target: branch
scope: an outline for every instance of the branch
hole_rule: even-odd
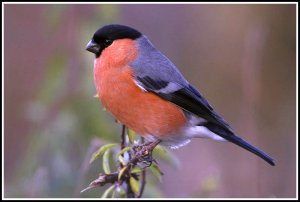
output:
[[[113,172],[115,173],[105,174],[100,174],[98,178],[90,183],[90,184],[87,188],[83,189],[80,193],[82,193],[92,188],[94,188],[98,186],[103,186],[108,183],[112,183],[112,184],[118,181],[118,172]]]
[[[160,139],[154,142],[151,142],[144,144],[144,138],[141,139],[142,145],[130,147],[126,144],[131,144],[128,142],[126,142],[126,126],[122,125],[121,141],[120,144],[121,151],[119,155],[123,158],[118,161],[120,161],[118,171],[116,172],[104,174],[100,174],[98,178],[91,182],[89,186],[81,191],[81,193],[85,191],[99,186],[103,186],[109,183],[113,184],[117,183],[117,187],[124,184],[126,187],[126,197],[129,198],[141,197],[144,191],[146,182],[146,171],[145,169],[151,165],[153,161],[156,162],[152,157],[152,152],[154,148],[160,143]],[[137,172],[136,171],[132,172],[132,171],[139,163],[147,165],[143,168]],[[123,160],[124,154],[127,150],[128,157],[128,163],[125,163],[124,158]],[[137,182],[139,179],[140,175],[140,189]],[[103,149],[102,152],[107,152],[108,150]],[[99,154],[100,156],[101,150],[104,146],[99,149],[100,150]]]

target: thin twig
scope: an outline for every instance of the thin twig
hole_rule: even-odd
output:
[[[124,125],[122,125],[121,141],[121,149],[125,148],[125,136],[126,126]]]
[[[81,193],[85,192],[85,191],[98,186],[103,186],[108,183],[112,183],[113,184],[118,181],[118,172],[115,172],[113,173],[101,175],[95,180],[91,182],[89,186],[81,191]]]
[[[141,187],[139,195],[138,194],[137,198],[141,198],[143,194],[146,182],[146,169],[143,169],[142,173],[141,174]],[[144,139],[142,136],[141,138],[141,142],[143,145],[144,141]]]
[[[123,123],[122,127],[121,138],[121,144],[120,147],[121,145],[121,150],[125,148],[125,135],[126,127]],[[121,170],[123,167],[123,166],[121,162],[120,161],[120,165],[119,163]],[[122,153],[122,158],[124,156]]]
[[[126,196],[128,198],[134,198],[135,196],[133,191],[130,185],[129,178],[126,178],[125,182],[127,187]],[[126,140],[125,142],[126,131],[126,127],[123,123],[122,127],[121,140],[121,149],[124,149],[125,148]],[[124,168],[123,167],[122,163],[120,163],[120,169]],[[126,166],[131,166],[130,164]],[[127,169],[127,170],[131,170],[129,169],[131,168]],[[123,154],[122,155],[123,157]]]

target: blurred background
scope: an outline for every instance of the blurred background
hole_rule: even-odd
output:
[[[132,26],[147,35],[154,45],[172,60],[182,72],[185,77],[200,90],[213,106],[231,125],[238,134],[275,158],[277,165],[273,168],[254,155],[232,144],[200,139],[195,139],[186,147],[171,151],[178,159],[178,166],[171,166],[161,162],[160,166],[164,174],[161,182],[148,177],[145,197],[287,197],[296,197],[296,5],[143,5],[54,5],[14,5],[4,4],[4,164],[4,197],[99,197],[103,189],[95,189],[79,195],[79,191],[88,185],[90,181],[96,178],[101,170],[101,165],[99,161],[89,165],[85,164],[92,150],[105,143],[119,141],[121,126],[115,122],[108,112],[104,111],[100,102],[93,97],[96,92],[93,81],[93,55],[85,50],[85,46],[97,29],[105,24],[118,23]]]

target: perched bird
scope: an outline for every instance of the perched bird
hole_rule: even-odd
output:
[[[145,35],[130,27],[116,24],[111,24],[98,29],[86,46],[86,50],[94,53],[96,57],[94,63],[94,79],[98,95],[100,100],[106,109],[111,112],[114,117],[131,129],[148,140],[153,148],[160,143],[175,148],[185,145],[191,141],[189,139],[199,137],[222,141],[229,141],[257,155],[273,166],[275,165],[274,160],[268,155],[245,141],[236,135],[228,124],[221,116],[216,113],[212,107],[200,92],[184,78],[175,65],[164,55],[158,50],[154,46]]]

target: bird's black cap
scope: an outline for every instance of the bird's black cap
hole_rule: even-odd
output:
[[[99,57],[102,51],[111,44],[114,40],[128,38],[133,40],[139,38],[142,34],[138,31],[130,27],[123,25],[114,24],[110,24],[103,27],[97,30],[93,36],[93,37],[86,47],[86,50],[91,51],[89,52],[95,53],[96,57]]]

